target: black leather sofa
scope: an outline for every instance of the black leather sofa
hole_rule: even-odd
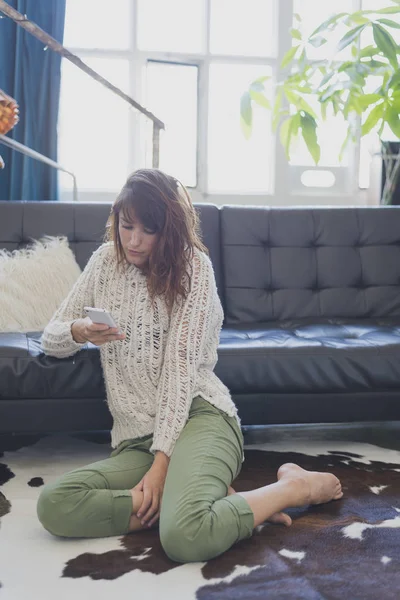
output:
[[[400,209],[396,207],[336,208],[269,208],[199,204],[203,239],[209,249],[225,314],[225,322],[221,337],[216,372],[230,390],[239,410],[243,425],[400,420]],[[40,343],[41,333],[0,333],[0,433],[39,433],[53,431],[110,430],[111,418],[106,403],[98,348],[90,343],[72,357],[60,360],[43,354]],[[48,202],[0,202],[0,248],[17,249],[44,235],[66,235],[82,269],[102,240],[111,204],[87,204]]]

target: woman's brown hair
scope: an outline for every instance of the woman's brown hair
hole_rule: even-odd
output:
[[[107,224],[105,241],[114,241],[118,268],[125,268],[129,267],[119,236],[119,221],[121,212],[129,219],[134,213],[135,217],[146,228],[157,233],[158,238],[144,271],[147,276],[147,284],[152,301],[158,295],[164,295],[169,311],[179,296],[186,298],[191,286],[193,249],[197,248],[208,255],[208,251],[201,240],[199,219],[186,188],[175,178],[157,169],[139,169],[130,175],[113,204]]]

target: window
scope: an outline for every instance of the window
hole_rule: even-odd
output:
[[[118,190],[122,185],[128,171],[129,141],[129,105],[120,98],[95,81],[69,61],[63,59],[59,125],[58,129],[59,139],[59,162],[76,174],[79,190]],[[127,59],[91,57],[84,59],[87,64],[115,85],[127,92],[129,82],[129,62]],[[71,186],[70,176],[63,173],[60,176],[60,185]]]
[[[276,20],[276,3],[270,0],[215,0],[211,0],[210,7],[210,50],[211,54],[230,55],[259,56],[265,57],[276,56],[277,49]]]
[[[66,0],[66,20],[64,44],[87,63],[160,118],[167,125],[160,138],[160,168],[177,177],[186,185],[213,196],[228,194],[281,195],[306,191],[313,186],[328,194],[343,192],[348,184],[352,162],[346,159],[339,165],[337,158],[345,124],[333,119],[321,131],[321,139],[325,141],[321,163],[317,169],[300,143],[289,164],[271,127],[271,112],[254,106],[252,138],[246,141],[240,127],[240,98],[251,82],[258,77],[270,75],[265,93],[273,100],[273,86],[280,76],[280,61],[293,41],[290,35],[294,10],[301,13],[306,27],[310,28],[331,14],[330,4],[315,0],[179,0],[113,0],[112,12],[106,0]],[[152,144],[151,123],[122,100],[63,58],[59,130],[59,161],[77,175],[80,198],[99,197],[99,191],[114,194],[120,189],[129,173],[138,167],[151,166]],[[338,11],[350,2],[355,5],[362,0],[337,0],[333,8]],[[61,189],[71,189],[70,177],[60,175]],[[324,47],[315,50],[315,59],[323,58]],[[322,173],[315,175],[311,172],[319,169]]]
[[[178,53],[195,54],[204,52],[205,42],[205,0],[138,0],[138,17],[137,40],[139,50],[145,51],[172,52]]]
[[[146,75],[146,106],[150,111],[167,124],[166,130],[162,132],[160,160],[160,169],[172,174],[190,187],[196,187],[197,181],[196,167],[197,131],[198,67],[194,65],[188,65],[150,60],[147,64]],[[151,164],[152,145],[148,144],[148,151],[147,164]]]
[[[120,50],[127,50],[130,46],[131,40],[130,36],[131,0],[113,0],[113,10],[109,10],[109,4],[103,0],[66,0],[66,10],[64,34],[64,45],[68,48],[82,48],[90,50],[94,48]]]
[[[261,70],[259,65],[212,62],[210,66],[209,83],[208,163],[208,185],[210,192],[223,193],[272,192],[271,183],[273,172],[273,151],[270,113],[260,107],[254,107],[253,136],[247,141],[241,133],[239,108],[241,95],[251,81],[262,75],[271,75],[271,67],[265,67]]]

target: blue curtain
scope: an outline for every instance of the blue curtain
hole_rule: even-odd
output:
[[[59,105],[61,56],[49,49],[45,50],[41,42],[6,16],[0,20],[0,88],[15,99],[19,105],[20,121],[8,135],[18,141],[57,161],[57,126]],[[5,169],[0,170],[0,200],[58,200],[58,177],[55,169],[0,144],[0,152],[6,164]],[[63,42],[66,0],[8,0],[9,4],[28,18],[61,43]]]

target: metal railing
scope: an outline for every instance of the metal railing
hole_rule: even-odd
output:
[[[27,15],[24,15],[12,7],[4,0],[0,0],[0,13],[4,14],[39,40],[48,48],[56,52],[74,64],[91,77],[119,96],[141,113],[153,122],[152,149],[152,164],[153,168],[159,168],[159,162],[160,130],[165,128],[164,123],[153,114],[138,103],[132,98],[87,65],[80,59],[34,23],[28,19]],[[18,150],[43,162],[50,161],[45,163],[70,174],[74,179],[74,199],[77,198],[76,183],[76,179],[74,174],[68,171],[50,159],[21,144]],[[7,142],[12,142],[19,144],[10,138],[6,138]],[[28,150],[33,154],[28,154]],[[0,141],[4,142],[4,138]]]
[[[66,173],[70,175],[73,179],[73,200],[78,202],[78,195],[77,182],[76,177],[74,173],[64,168],[63,166],[42,154],[13,139],[6,136],[7,135],[0,134],[0,143],[14,150],[30,157],[50,166]]]

